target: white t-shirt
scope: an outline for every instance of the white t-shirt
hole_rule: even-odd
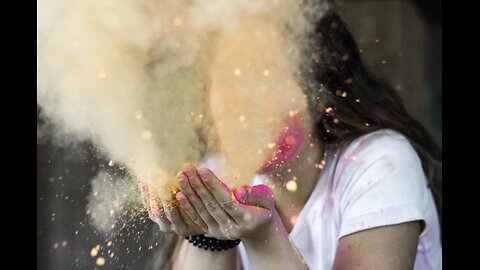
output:
[[[338,160],[334,157],[328,157],[321,176],[307,202],[301,211],[289,236],[311,270],[328,270],[332,268],[338,242],[341,237],[359,231],[380,226],[390,225],[417,220],[425,221],[426,226],[420,236],[414,269],[442,269],[442,252],[438,218],[432,194],[428,188],[419,157],[407,139],[397,132],[385,129],[361,136],[352,142],[339,156]],[[239,248],[243,269],[247,270],[254,269],[242,244]]]

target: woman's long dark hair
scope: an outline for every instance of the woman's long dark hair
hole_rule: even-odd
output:
[[[314,31],[306,36],[302,52],[307,60],[301,64],[299,76],[303,90],[307,96],[309,105],[310,114],[315,122],[314,135],[317,139],[338,147],[342,147],[359,136],[379,129],[388,128],[395,130],[407,137],[420,157],[424,171],[435,200],[440,220],[442,205],[441,195],[442,167],[442,154],[441,150],[422,125],[408,114],[399,95],[389,86],[373,76],[362,62],[357,44],[338,15],[334,11],[330,11],[316,23]]]

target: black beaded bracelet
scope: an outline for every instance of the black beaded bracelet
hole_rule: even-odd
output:
[[[226,250],[230,249],[236,246],[240,243],[240,239],[234,240],[221,240],[203,235],[199,234],[200,235],[190,235],[185,237],[188,241],[199,248],[202,248],[206,250],[216,251]]]

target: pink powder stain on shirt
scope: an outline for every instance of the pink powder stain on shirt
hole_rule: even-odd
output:
[[[388,161],[385,164],[385,168],[390,172],[391,172],[395,171],[396,167],[395,166],[392,162]]]
[[[336,195],[334,191],[330,192],[330,193],[329,197],[331,201],[334,201],[335,199],[335,195]]]
[[[305,129],[301,121],[301,117],[298,113],[288,120],[283,132],[278,136],[276,143],[277,147],[273,153],[263,164],[257,173],[266,174],[271,172],[277,167],[282,164],[286,164],[295,158],[295,155],[299,150],[304,140],[305,133]]]

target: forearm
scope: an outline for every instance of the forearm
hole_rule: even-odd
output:
[[[237,263],[237,248],[230,249],[225,251],[213,251],[201,249],[184,240],[181,244],[180,250],[174,260],[173,269],[175,270],[194,269],[203,270],[201,269],[216,270],[216,269],[223,270],[235,270]]]
[[[308,269],[301,256],[291,241],[286,230],[276,212],[273,217],[275,221],[270,227],[266,229],[268,235],[266,240],[259,240],[250,238],[242,239],[242,241],[251,260],[255,269]]]

